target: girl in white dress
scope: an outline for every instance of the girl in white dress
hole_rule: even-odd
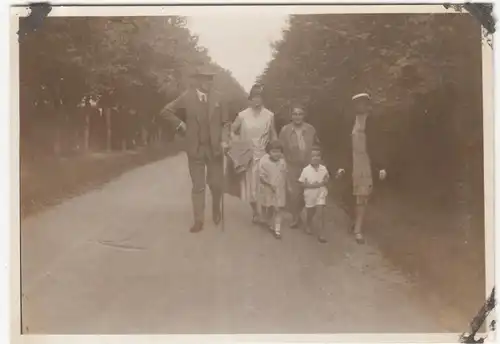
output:
[[[266,221],[269,228],[274,234],[276,238],[281,239],[281,222],[283,210],[285,206],[286,196],[286,164],[283,155],[283,149],[280,141],[275,140],[268,145],[268,153],[261,158],[259,165],[260,184],[259,193],[259,200],[261,201],[263,217]]]
[[[277,140],[277,134],[275,128],[274,114],[263,106],[262,99],[262,86],[258,85],[254,85],[251,90],[249,95],[250,107],[239,113],[232,125],[231,130],[233,140],[243,140],[251,142],[253,154],[252,160],[242,177],[240,183],[241,199],[250,203],[252,210],[254,223],[261,223],[261,214],[258,196],[259,184],[259,161],[266,153],[266,146],[272,141]]]

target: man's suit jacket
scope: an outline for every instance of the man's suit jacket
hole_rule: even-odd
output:
[[[206,104],[202,103],[195,88],[190,88],[174,100],[166,105],[160,113],[160,116],[169,121],[177,130],[182,122],[176,115],[177,110],[184,109],[186,116],[186,133],[187,153],[189,158],[203,158],[203,152],[200,148],[200,140],[199,131],[202,124],[201,116],[208,115],[210,137],[210,141],[213,157],[222,156],[222,151],[221,142],[229,142],[229,130],[230,123],[226,107],[218,93],[213,91],[208,94],[208,114],[205,109]]]

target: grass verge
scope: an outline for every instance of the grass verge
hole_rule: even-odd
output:
[[[60,203],[69,198],[73,197],[100,186],[117,177],[128,170],[177,154],[181,149],[181,143],[176,140],[171,143],[162,143],[157,145],[142,148],[132,151],[91,153],[84,155],[67,158],[53,158],[41,159],[34,163],[21,162],[20,169],[20,206],[21,218],[25,218],[46,208]]]

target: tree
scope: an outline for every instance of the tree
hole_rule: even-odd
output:
[[[287,123],[291,102],[302,102],[310,115],[309,120],[317,127],[321,140],[334,158],[346,153],[336,149],[346,111],[352,94],[368,91],[376,101],[375,114],[379,128],[375,149],[383,150],[390,158],[393,184],[402,190],[406,187],[414,191],[441,190],[451,196],[472,191],[463,191],[450,176],[456,176],[478,192],[478,198],[482,198],[482,164],[477,159],[482,156],[481,67],[481,27],[471,16],[462,14],[382,15],[377,14],[347,15],[329,15],[291,15],[281,40],[273,44],[274,54],[266,69],[259,79],[264,85],[264,94],[270,107],[277,113],[279,123]]]
[[[198,45],[198,40],[186,27],[186,19],[178,16],[163,17],[96,17],[90,18],[68,17],[48,17],[41,28],[25,37],[20,46],[21,116],[21,134],[22,148],[39,149],[35,155],[57,153],[70,150],[75,145],[72,138],[77,137],[83,141],[91,127],[90,140],[102,142],[96,145],[110,150],[112,140],[134,142],[138,132],[155,129],[161,122],[157,120],[157,114],[166,101],[173,99],[186,87],[188,75],[195,65],[210,63],[220,71],[215,85],[226,95],[226,99],[234,109],[238,108],[247,95],[230,74],[211,60],[206,49]],[[97,100],[102,112],[90,110],[89,99]],[[89,143],[83,142],[85,148]]]

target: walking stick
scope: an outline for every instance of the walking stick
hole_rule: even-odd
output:
[[[224,199],[226,188],[226,155],[224,152],[223,157],[223,165],[222,178],[222,182],[223,188],[222,186],[221,206],[221,222],[222,220],[221,226],[221,230],[224,231],[225,229],[225,212]]]

